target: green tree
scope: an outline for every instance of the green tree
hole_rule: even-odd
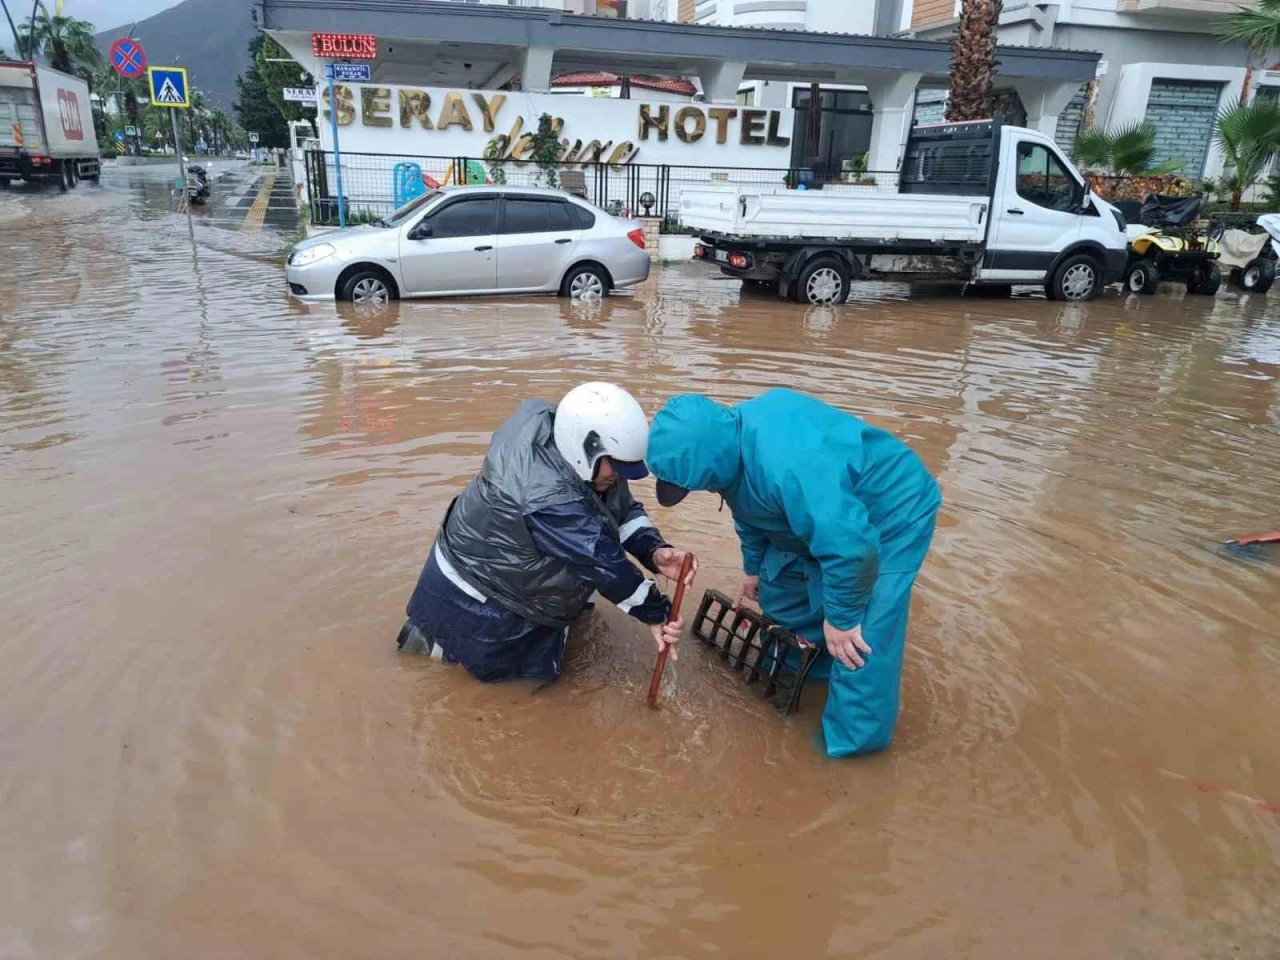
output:
[[[21,28],[28,36],[29,55],[33,51],[44,56],[53,69],[81,76],[92,88],[96,83],[103,59],[94,42],[94,26],[91,22],[64,16],[59,12],[51,17],[41,2],[35,19],[29,18]]]
[[[238,95],[234,110],[239,121],[246,131],[259,133],[261,147],[289,147],[288,127],[284,116],[270,95],[267,83],[259,69],[259,56],[267,38],[264,34],[259,34],[250,42],[249,50],[254,63],[247,72],[236,77]]]
[[[1154,166],[1156,129],[1150,121],[1139,121],[1111,131],[1091,126],[1080,133],[1073,146],[1073,159],[1082,167],[1118,175],[1137,176],[1154,176],[1174,172],[1180,165],[1172,162]]]
[[[1224,193],[1229,191],[1232,211],[1239,210],[1244,193],[1256,184],[1262,173],[1280,149],[1280,105],[1269,101],[1257,101],[1248,105],[1236,105],[1225,110],[1217,117],[1215,139],[1222,145],[1226,171],[1218,183]]]
[[[316,108],[285,100],[283,91],[286,87],[313,86],[313,81],[300,65],[291,59],[287,51],[270,37],[266,37],[253,59],[257,73],[264,81],[269,97],[285,121],[310,120],[314,126],[317,113]]]
[[[1264,55],[1267,51],[1280,46],[1280,0],[1257,0],[1252,7],[1241,6],[1236,12],[1220,17],[1217,26],[1217,33],[1224,42],[1242,42],[1259,55]]]
[[[997,40],[999,19],[1002,8],[1002,0],[963,0],[956,37],[953,42],[951,66],[951,88],[946,110],[946,120],[953,122],[969,121],[990,118],[992,109],[992,94],[997,63]]]

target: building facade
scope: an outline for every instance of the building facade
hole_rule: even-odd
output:
[[[1219,176],[1224,171],[1221,151],[1213,141],[1215,116],[1223,108],[1258,95],[1274,96],[1280,75],[1264,69],[1251,70],[1250,52],[1242,45],[1222,43],[1214,33],[1215,20],[1241,6],[1247,0],[1004,0],[999,39],[1001,44],[1097,51],[1101,53],[1096,80],[1079,88],[1059,115],[1056,137],[1067,148],[1084,125],[1091,123],[1109,131],[1140,121],[1150,121],[1156,129],[1157,161],[1178,164],[1181,173],[1192,178]],[[925,39],[941,39],[955,34],[959,4],[953,0],[914,0],[911,16],[912,35]],[[917,116],[940,113],[946,93],[921,91]],[[1015,114],[1021,104],[1010,105]]]
[[[818,32],[884,35],[895,33],[910,26],[911,0],[695,0],[687,5],[692,11],[692,22],[712,25],[804,30]]]

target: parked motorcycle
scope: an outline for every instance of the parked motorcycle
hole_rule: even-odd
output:
[[[186,190],[188,202],[193,205],[203,205],[207,203],[211,195],[208,173],[204,167],[197,165],[188,165],[187,170],[187,179]]]

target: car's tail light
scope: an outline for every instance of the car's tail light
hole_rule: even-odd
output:
[[[644,229],[638,228],[629,232],[627,236],[636,246],[642,250],[646,249]]]
[[[747,256],[740,253],[734,253],[729,256],[728,262],[731,267],[738,269],[747,269],[749,262]]]
[[[694,257],[701,259],[706,257],[706,248],[700,244],[694,246]]]

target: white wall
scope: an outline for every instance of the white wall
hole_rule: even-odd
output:
[[[644,91],[634,91],[631,100],[552,94],[339,84],[339,101],[350,103],[350,120],[340,126],[340,142],[343,150],[390,154],[483,157],[488,143],[500,135],[519,137],[536,131],[542,113],[563,120],[561,139],[573,142],[608,144],[605,160],[621,149],[636,163],[733,166],[788,167],[793,110],[757,110],[749,130],[744,122],[744,109],[732,105],[684,104],[643,96]],[[426,95],[428,130],[412,112],[406,117],[401,110],[402,94],[411,105],[423,103],[415,98]],[[331,149],[327,97],[321,122],[323,149]],[[654,124],[666,117],[665,138],[661,129],[641,123],[646,112]],[[676,121],[684,110],[683,138],[676,131]],[[365,112],[366,94],[373,109]]]
[[[645,99],[635,90],[631,100],[568,95],[387,86],[339,85],[339,142],[343,159],[344,192],[354,206],[389,211],[394,185],[394,169],[399,162],[416,162],[425,174],[443,183],[455,157],[486,158],[488,144],[496,140],[502,152],[501,174],[510,185],[543,182],[536,164],[532,163],[530,138],[543,112],[562,121],[561,145],[569,159],[588,162],[597,158],[610,163],[608,200],[626,195],[629,170],[638,170],[645,190],[661,190],[653,165],[670,165],[673,201],[683,186],[731,181],[730,168],[775,168],[779,187],[790,162],[794,112]],[[333,150],[327,98],[322,99],[320,122],[322,150]],[[666,134],[642,121],[646,114],[655,123],[665,122]],[[749,170],[737,176],[759,183],[762,175]],[[493,161],[481,161],[486,176],[493,177]],[[594,170],[587,170],[588,192],[595,188]],[[336,180],[330,163],[329,193],[333,194]],[[677,117],[683,118],[683,139],[677,131]],[[431,127],[427,130],[419,119],[423,111]],[[409,111],[401,113],[402,93]]]

